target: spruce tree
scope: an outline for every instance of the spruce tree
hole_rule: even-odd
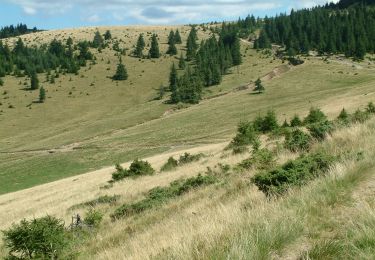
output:
[[[104,35],[104,39],[107,40],[113,39],[112,38],[112,36],[110,31],[108,30],[107,30]]]
[[[240,41],[239,37],[236,37],[234,44],[232,48],[232,59],[233,65],[237,66],[241,64],[242,62],[241,52],[240,47]]]
[[[168,44],[171,44],[172,42],[175,43],[175,35],[173,31],[174,30],[171,30],[168,37]]]
[[[197,32],[195,28],[196,27],[192,27],[192,28],[189,34],[187,41],[187,48],[186,59],[189,61],[193,60],[195,58],[196,52],[198,48],[197,42],[196,41],[198,40],[197,36]]]
[[[177,49],[175,45],[174,38],[172,38],[169,44],[168,51],[167,49],[167,54],[171,55],[172,56],[177,54]]]
[[[182,40],[178,29],[177,29],[174,35],[175,44],[182,44]]]
[[[42,86],[39,91],[39,101],[40,103],[44,103],[44,102],[46,98],[46,93],[44,88]]]
[[[181,54],[179,60],[179,69],[185,69],[186,65],[185,59],[182,53]]]
[[[151,47],[149,51],[149,57],[152,58],[159,58],[160,56],[159,46],[157,38],[157,35],[155,34],[152,35],[151,43]]]
[[[174,62],[173,65],[172,65],[169,77],[169,89],[171,92],[171,103],[178,103],[180,100],[180,98],[178,90],[178,76],[176,68]]]
[[[35,90],[39,88],[39,80],[37,75],[34,71],[34,73],[32,73],[30,81],[31,81],[30,89],[33,90]]]
[[[144,39],[143,34],[140,34],[137,41],[136,47],[134,51],[134,55],[139,58],[142,58],[143,56],[143,51],[145,47],[145,43]]]
[[[115,75],[113,77],[114,80],[121,81],[126,80],[128,79],[128,75],[125,65],[123,64],[121,58],[120,61],[118,65],[117,64],[117,69]]]
[[[97,48],[101,48],[103,46],[104,42],[102,35],[98,32],[100,31],[96,31],[94,37],[92,44],[92,47]]]
[[[261,93],[265,91],[265,89],[263,85],[262,84],[261,80],[258,78],[255,83],[255,86],[254,91],[258,91],[256,92]]]

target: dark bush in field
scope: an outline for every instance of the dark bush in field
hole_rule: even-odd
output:
[[[266,115],[267,116],[261,117],[263,116],[258,116],[254,121],[254,129],[260,132],[265,133],[271,132],[279,128],[279,126],[275,112],[273,110],[269,110]]]
[[[167,162],[162,166],[160,170],[163,171],[169,171],[175,169],[178,165],[178,161],[172,157],[169,157]]]
[[[88,225],[88,226],[97,227],[99,226],[103,218],[103,214],[99,211],[92,208],[86,213],[86,215],[84,219],[84,223]]]
[[[304,151],[309,150],[309,149],[311,145],[311,138],[310,136],[299,129],[295,129],[290,133],[287,134],[285,140],[285,147],[289,150],[293,152]]]
[[[247,150],[246,146],[252,145],[254,150],[258,150],[260,143],[258,134],[254,127],[252,122],[244,121],[246,122],[240,122],[238,126],[237,133],[237,134],[234,138],[228,148],[232,148],[235,153],[238,153],[243,152]]]
[[[3,231],[5,245],[9,250],[9,259],[58,259],[64,250],[68,245],[68,238],[64,227],[64,223],[62,220],[49,216],[35,219],[29,221],[23,220],[18,224],[14,224],[11,228],[6,231]]]
[[[116,172],[112,173],[112,181],[119,181],[125,178],[130,177],[136,177],[146,175],[151,175],[155,173],[155,170],[154,170],[149,162],[136,159],[131,164],[129,168],[130,169],[124,169],[121,165],[117,164],[116,167]]]
[[[270,171],[262,172],[257,174],[252,178],[252,182],[262,191],[267,195],[280,194],[286,191],[290,186],[303,185],[308,181],[317,177],[327,172],[329,168],[334,161],[334,157],[322,152],[319,152],[314,154],[300,156],[299,158],[289,161],[283,165]]]
[[[311,136],[319,141],[323,141],[327,136],[327,135],[332,133],[333,129],[334,128],[332,123],[329,121],[322,121],[317,123],[311,124],[307,127],[309,131]]]
[[[308,115],[307,116],[304,120],[304,124],[311,124],[318,123],[323,121],[327,121],[327,116],[318,108],[311,108]]]
[[[181,155],[178,161],[178,164],[181,165],[190,163],[195,161],[199,161],[203,156],[203,154],[197,154],[193,155],[188,153],[183,153],[185,154]]]
[[[239,163],[238,166],[243,169],[250,169],[254,168],[261,169],[267,169],[271,168],[275,166],[275,158],[273,153],[267,149],[261,149],[259,150],[254,152],[251,158],[246,159]]]

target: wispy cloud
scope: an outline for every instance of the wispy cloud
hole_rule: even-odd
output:
[[[129,20],[136,21],[140,23],[159,24],[178,23],[191,23],[205,21],[212,19],[221,20],[245,15],[251,13],[273,13],[277,10],[288,10],[292,8],[299,8],[310,7],[319,4],[324,4],[326,0],[239,0],[169,0],[140,0],[136,1],[130,0],[54,0],[5,0],[21,7],[26,15],[36,15],[40,14],[47,15],[63,15],[73,9],[79,10],[82,15],[81,19],[90,23],[97,23],[101,21],[125,21]]]

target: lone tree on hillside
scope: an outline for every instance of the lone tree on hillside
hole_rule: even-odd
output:
[[[128,75],[125,65],[123,64],[121,58],[120,61],[118,65],[117,64],[117,69],[115,75],[114,74],[113,79],[119,81],[126,80],[128,79]]]
[[[44,88],[42,86],[39,91],[39,101],[40,103],[44,103],[44,102],[46,98],[46,93]]]
[[[139,58],[142,58],[143,56],[143,51],[145,47],[145,43],[144,39],[143,34],[140,34],[137,41],[136,47],[134,51],[134,55]]]
[[[168,44],[171,44],[173,42],[174,44],[175,40],[175,35],[173,30],[171,30],[168,37]]]
[[[255,83],[255,86],[254,91],[257,91],[259,94],[265,91],[265,89],[263,85],[262,84],[261,80],[258,78]]]
[[[157,38],[157,35],[155,34],[152,35],[151,43],[151,47],[149,51],[149,57],[152,58],[159,58],[160,56],[159,46]]]
[[[182,44],[182,42],[180,34],[178,29],[177,29],[174,35],[175,44]]]
[[[168,51],[167,49],[167,54],[172,55],[170,56],[175,55],[177,54],[177,49],[175,45],[175,42],[174,38],[172,38],[169,44]]]
[[[35,90],[39,88],[39,81],[36,73],[34,73],[36,72],[32,73],[31,78],[31,84],[30,86],[31,90]]]
[[[179,60],[179,65],[178,63],[179,69],[185,69],[186,65],[185,59],[182,53],[181,54]]]
[[[92,44],[93,47],[95,48],[99,48],[103,46],[104,42],[102,35],[98,32],[100,31],[96,31],[95,34]]]
[[[107,40],[108,40],[112,39],[112,36],[110,31],[108,29],[104,35],[104,39]]]

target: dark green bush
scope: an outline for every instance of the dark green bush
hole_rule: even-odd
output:
[[[93,200],[78,204],[71,207],[71,209],[75,209],[81,207],[87,206],[92,207],[94,207],[100,204],[113,204],[117,202],[117,201],[120,197],[120,195],[115,195],[111,196],[107,195],[103,195],[105,196],[101,196]]]
[[[145,199],[131,204],[125,204],[115,210],[115,211],[111,216],[112,220],[116,220],[116,219],[129,216],[140,213],[144,211],[161,205],[170,199],[180,196],[189,191],[198,187],[207,185],[212,184],[218,180],[212,175],[204,175],[199,174],[198,176],[189,178],[185,180],[180,180],[172,182],[168,187],[157,187],[149,191]]]
[[[235,153],[247,151],[247,146],[252,145],[254,150],[258,149],[260,145],[259,137],[257,132],[254,127],[253,123],[245,121],[246,122],[240,122],[237,130],[237,134],[232,141],[229,147],[230,148],[232,148]]]
[[[369,102],[366,108],[366,112],[370,114],[375,114],[375,104],[374,106],[373,102]]]
[[[116,172],[112,173],[112,180],[115,181],[119,181],[129,176],[129,174],[128,170],[124,169],[121,165],[117,164],[116,165]]]
[[[133,161],[129,168],[129,172],[130,176],[150,175],[154,174],[155,170],[154,170],[149,162],[136,159],[136,160]]]
[[[343,108],[340,113],[338,117],[337,118],[338,123],[342,125],[345,125],[346,126],[350,124],[350,116],[345,109],[346,108]]]
[[[309,131],[311,136],[319,141],[323,141],[327,136],[327,135],[332,133],[333,129],[333,124],[329,121],[322,121],[317,123],[311,124],[307,127]]]
[[[291,119],[290,124],[290,126],[293,127],[297,127],[302,126],[303,123],[302,122],[298,115],[296,115]]]
[[[261,169],[267,169],[271,168],[275,166],[275,158],[273,153],[267,149],[261,149],[259,150],[254,152],[252,156],[252,157],[249,158],[244,160],[240,163],[238,165],[240,168],[245,169],[250,169],[254,168]]]
[[[161,167],[161,171],[169,171],[175,169],[178,165],[178,161],[172,157],[169,157],[168,161]]]
[[[308,115],[307,116],[304,120],[304,123],[307,124],[311,124],[318,123],[323,121],[327,121],[328,120],[326,115],[318,108],[311,108]]]
[[[299,158],[289,161],[283,165],[270,171],[262,172],[257,174],[252,178],[252,182],[262,191],[267,195],[281,194],[287,190],[290,186],[299,186],[304,184],[310,180],[315,178],[327,172],[334,161],[334,157],[322,152],[300,156]]]
[[[304,151],[309,150],[309,149],[311,145],[311,137],[300,129],[296,129],[291,132],[292,133],[287,134],[285,140],[285,144],[284,144],[287,149],[293,152]]]
[[[352,122],[355,123],[363,123],[369,119],[369,113],[365,112],[367,111],[362,111],[359,109],[358,108],[352,116]]]
[[[6,231],[3,231],[4,236],[3,240],[5,245],[9,250],[9,258],[12,259],[31,259],[58,259],[62,254],[68,245],[68,237],[64,227],[64,223],[62,220],[49,216],[35,219],[29,221],[23,220],[18,224],[14,224],[11,228]]]
[[[90,226],[95,227],[99,227],[100,224],[103,218],[103,214],[99,211],[92,208],[86,213],[86,215],[84,219],[84,223]]]
[[[265,117],[258,116],[254,121],[254,128],[258,131],[264,133],[272,132],[273,131],[279,128],[279,126],[275,112],[273,110],[269,110],[266,115]]]
[[[190,163],[195,161],[199,161],[203,156],[203,154],[197,154],[193,155],[188,153],[183,153],[185,154],[181,155],[178,161],[178,164],[181,165]]]

